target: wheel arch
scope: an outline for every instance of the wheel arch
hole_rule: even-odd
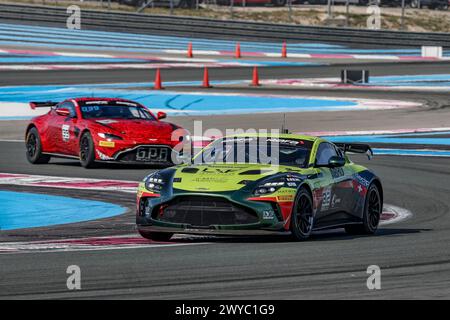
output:
[[[384,199],[383,188],[381,182],[379,178],[374,178],[371,183],[372,184],[376,185],[379,191],[380,196],[381,200],[382,205],[384,203]]]
[[[309,185],[306,181],[299,185],[301,186],[298,187],[297,194],[302,188],[306,189],[306,190],[310,195],[313,199],[312,189],[310,185]]]
[[[25,141],[27,137],[29,132],[32,128],[36,128],[36,129],[40,135],[38,127],[33,123],[29,123],[27,127],[26,126],[25,137]]]

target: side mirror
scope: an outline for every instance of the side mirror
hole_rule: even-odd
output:
[[[65,116],[66,117],[70,116],[71,113],[69,109],[65,108],[58,108],[60,109],[56,109],[56,113],[61,116]]]
[[[161,111],[157,113],[157,119],[159,120],[163,119],[167,117],[167,114],[165,112],[161,112]]]
[[[346,161],[345,158],[337,156],[334,156],[329,159],[328,167],[329,166],[331,168],[341,167],[345,165]]]

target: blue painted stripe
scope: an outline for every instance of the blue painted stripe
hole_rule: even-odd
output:
[[[359,136],[343,136],[327,137],[323,137],[333,142],[357,142],[374,143],[397,144],[414,144],[437,145],[450,145],[450,138],[400,138],[402,137],[394,138],[389,136],[379,135],[363,135]]]
[[[185,115],[186,112],[207,115],[222,114],[226,113],[233,114],[272,112],[317,111],[346,110],[358,108],[358,103],[353,101],[315,98],[285,97],[280,97],[260,95],[253,95],[249,96],[236,94],[226,94],[185,93],[166,91],[135,90],[127,89],[118,90],[111,87],[100,87],[92,85],[83,86],[28,86],[0,88],[0,101],[26,103],[30,101],[62,101],[69,98],[82,97],[118,97],[133,100],[148,106],[153,110],[163,109],[168,110],[173,115]]]
[[[27,55],[10,57],[0,56],[0,64],[6,64],[33,63],[129,63],[136,62],[134,63],[147,62],[152,62],[150,61],[146,61],[142,59],[134,59],[112,58],[90,57],[81,57],[59,56],[33,56]]]
[[[174,49],[186,50],[187,42],[192,42],[195,50],[207,50],[230,51],[234,50],[235,41],[223,40],[199,39],[180,37],[143,35],[125,33],[79,30],[75,31],[61,28],[40,27],[6,24],[0,24],[0,44],[16,44],[25,42],[41,47],[78,48],[103,50],[107,47],[125,51],[132,51],[139,47],[139,51],[150,52],[156,52],[161,50]],[[319,54],[384,54],[407,55],[420,55],[420,49],[353,49],[341,46],[318,43],[289,43],[288,51],[292,53]],[[280,43],[242,41],[241,46],[242,51],[261,52],[280,52]]]
[[[46,195],[5,191],[0,191],[0,208],[1,212],[0,219],[0,230],[10,230],[27,228],[42,227],[101,219],[116,216],[126,212],[126,208],[116,205],[99,201],[83,200],[59,196]]]
[[[450,151],[440,150],[420,150],[398,149],[388,149],[376,148],[373,150],[375,155],[389,155],[410,156],[425,156],[446,157],[450,157]]]

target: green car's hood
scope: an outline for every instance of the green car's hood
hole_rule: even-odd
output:
[[[297,167],[283,166],[276,166],[256,164],[206,164],[200,165],[181,166],[177,168],[174,177],[173,187],[181,190],[201,192],[220,192],[238,190],[246,185],[241,181],[255,181],[278,173],[287,172],[296,172],[301,173],[308,169],[302,169]]]

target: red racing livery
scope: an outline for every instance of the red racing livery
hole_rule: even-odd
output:
[[[62,102],[29,102],[32,109],[43,107],[50,108],[49,112],[44,115],[33,118],[27,127],[25,136],[27,160],[34,164],[48,163],[51,157],[58,157],[79,159],[82,166],[87,168],[93,167],[98,161],[140,164],[148,164],[166,166],[172,164],[183,148],[183,144],[189,142],[189,136],[185,130],[172,123],[161,121],[167,115],[163,112],[158,112],[156,116],[149,110],[140,104],[129,100],[113,98],[78,98],[66,100]]]

